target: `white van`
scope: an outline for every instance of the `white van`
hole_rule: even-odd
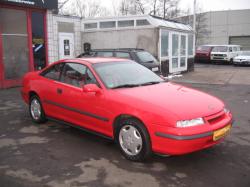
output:
[[[239,56],[238,55],[240,51],[240,45],[216,45],[212,50],[211,52],[211,56],[210,57],[212,62],[220,61],[222,62],[233,63],[233,58],[237,56]]]

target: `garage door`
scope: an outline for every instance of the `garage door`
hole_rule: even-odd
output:
[[[236,45],[240,45],[242,46],[242,50],[250,50],[250,36],[231,36],[229,39],[229,43],[232,44]]]

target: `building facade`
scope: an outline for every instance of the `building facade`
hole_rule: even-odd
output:
[[[0,88],[5,88],[20,85],[22,80],[22,76],[27,72],[42,69],[49,63],[48,54],[48,44],[47,40],[48,36],[47,28],[48,22],[48,15],[52,14],[52,10],[58,8],[58,1],[56,0],[45,1],[39,0],[24,0],[20,1],[14,0],[1,0],[0,3]]]
[[[93,49],[100,48],[142,48],[152,53],[161,63],[161,69],[164,74],[179,72],[188,70],[189,64],[193,62],[194,48],[193,32],[191,27],[187,25],[152,17],[147,15],[139,16],[131,16],[103,18],[83,20],[77,17],[63,16],[53,13],[58,8],[58,0],[45,1],[41,0],[0,0],[0,88],[6,88],[21,85],[23,75],[30,71],[37,71],[58,60],[68,58],[74,58],[83,52],[83,43],[90,43]]]
[[[208,12],[197,14],[197,40],[197,45],[210,44],[230,44],[241,45],[243,50],[250,50],[250,9],[246,9],[244,10],[234,10],[220,11]],[[192,25],[193,17],[192,15],[190,16],[180,17],[175,19],[183,23]]]
[[[142,15],[140,16],[129,16],[105,18],[87,19],[82,21],[82,43],[90,43],[93,49],[126,48],[141,48],[147,50],[159,60],[161,64],[161,71],[165,77],[168,73],[174,73],[186,71],[191,68],[190,64],[193,64],[194,48],[194,42],[193,31],[190,26],[176,22],[167,20],[160,18],[147,15]]]

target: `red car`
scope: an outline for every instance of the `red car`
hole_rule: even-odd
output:
[[[163,154],[174,155],[185,154],[206,148],[214,145],[222,141],[231,128],[232,122],[232,114],[225,107],[223,102],[216,98],[205,93],[189,88],[169,82],[168,82],[140,64],[125,59],[105,58],[83,58],[59,61],[38,72],[31,72],[25,75],[23,82],[22,95],[24,100],[29,106],[30,115],[33,121],[37,123],[42,123],[49,119],[59,121],[103,136],[116,141],[123,154],[127,159],[135,161],[141,161],[148,157],[152,152]]]
[[[211,60],[210,55],[211,57],[211,52],[214,46],[212,45],[203,45],[198,47],[197,47],[195,55],[195,62],[210,62]]]

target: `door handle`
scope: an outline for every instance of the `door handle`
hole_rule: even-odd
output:
[[[59,88],[57,88],[57,92],[58,94],[62,94],[63,90]]]

